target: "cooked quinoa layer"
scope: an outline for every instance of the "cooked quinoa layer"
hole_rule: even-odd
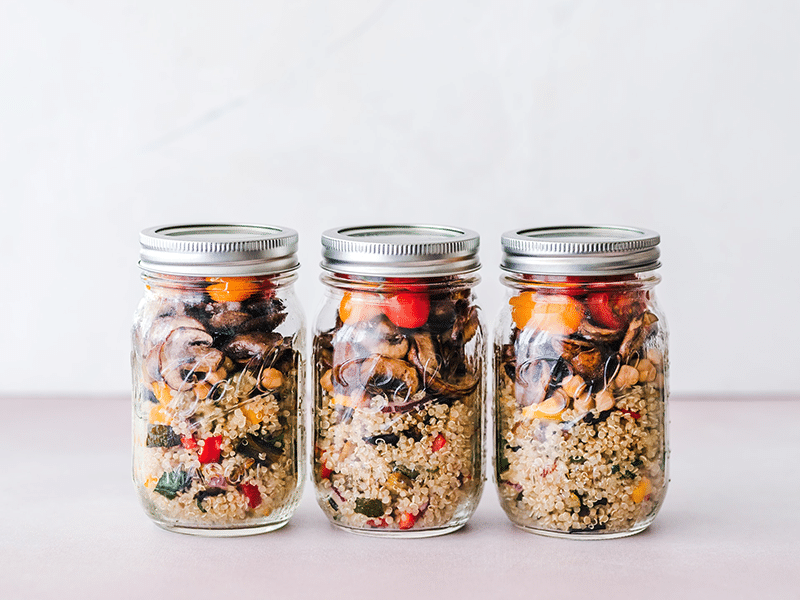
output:
[[[570,533],[597,531],[604,533],[624,532],[646,526],[654,516],[665,491],[665,392],[654,383],[641,383],[614,392],[615,406],[611,410],[582,412],[569,407],[557,420],[531,417],[515,400],[514,381],[503,371],[499,376],[497,393],[499,438],[496,461],[498,485],[502,504],[513,521],[523,526],[555,532]]]
[[[195,390],[162,392],[168,396],[156,405],[153,395],[140,385],[135,388],[141,391],[134,397],[134,480],[146,509],[153,519],[163,524],[192,528],[226,529],[254,527],[286,520],[299,500],[298,472],[297,369],[285,374],[282,388],[260,394],[255,388],[255,379],[249,371],[242,371],[226,380],[204,399],[198,399]],[[210,439],[219,439],[219,459],[202,461],[204,446]],[[158,415],[156,425],[152,422],[154,414]]]
[[[382,397],[373,397],[369,404],[372,408],[353,408],[336,404],[333,396],[323,391],[317,418],[317,441],[315,474],[320,505],[334,522],[347,527],[362,529],[435,529],[463,523],[473,511],[482,486],[481,420],[476,393],[454,400],[429,401],[403,413],[381,412],[379,407],[386,404]]]

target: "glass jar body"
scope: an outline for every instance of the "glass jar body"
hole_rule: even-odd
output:
[[[254,534],[276,529],[287,522],[301,498],[303,463],[304,318],[293,288],[294,275],[201,278],[145,274],[146,292],[136,311],[132,339],[133,413],[133,479],[146,513],[160,526],[181,532],[217,536]]]
[[[498,318],[494,347],[495,399],[495,472],[501,504],[514,524],[545,535],[577,537],[619,537],[640,532],[652,522],[663,501],[668,481],[667,403],[668,391],[668,337],[665,319],[657,305],[653,288],[659,278],[644,274],[636,276],[596,277],[540,277],[517,275],[506,277],[507,300]]]
[[[313,475],[319,504],[334,524],[355,532],[384,536],[419,537],[448,533],[464,525],[477,506],[483,486],[484,370],[484,334],[472,287],[478,279],[464,276],[418,279],[361,279],[350,276],[325,276],[326,298],[316,324],[314,343],[314,434]]]

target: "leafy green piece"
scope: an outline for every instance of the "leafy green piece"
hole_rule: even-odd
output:
[[[357,498],[355,504],[354,512],[359,513],[371,518],[377,518],[382,516],[385,510],[383,502],[379,499]]]
[[[190,487],[192,478],[186,471],[180,470],[170,472],[166,472],[161,476],[154,489],[154,491],[171,500],[175,498],[180,493],[184,491]]]
[[[503,444],[498,445],[497,452],[497,473],[498,475],[508,470],[510,466],[510,462],[506,456],[505,451],[508,447],[508,444],[503,443]]]
[[[620,472],[620,468],[619,465],[613,464],[611,470],[611,475],[616,474]]]
[[[162,447],[167,448],[176,446],[181,444],[181,439],[170,426],[161,424],[149,424],[146,442],[147,447]]]
[[[642,457],[637,457],[632,461],[631,466],[635,468],[642,466],[645,462],[640,458]]]

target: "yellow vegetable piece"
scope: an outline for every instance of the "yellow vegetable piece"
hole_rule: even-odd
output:
[[[645,477],[642,480],[632,492],[632,497],[633,501],[637,504],[641,502],[649,495],[652,490],[652,485],[649,479]]]
[[[333,398],[335,404],[342,406],[349,407],[356,407],[357,403],[354,399],[349,396],[344,395],[340,394],[336,394]]]
[[[524,408],[522,412],[524,417],[529,420],[535,418],[547,419],[557,421],[563,420],[562,416],[565,410],[565,404],[564,399],[560,396],[555,395],[540,403],[532,405]]]
[[[170,424],[170,420],[169,416],[165,413],[165,406],[161,405],[157,405],[152,408],[150,412],[149,419],[150,423],[155,424],[162,424],[166,425]]]
[[[153,392],[157,400],[163,405],[165,405],[170,402],[172,398],[172,394],[170,389],[166,383],[162,381],[163,382],[153,382],[152,387]]]
[[[260,423],[263,419],[264,415],[262,409],[255,410],[247,406],[240,408],[247,419],[251,424],[256,424]]]
[[[144,481],[143,485],[148,488],[152,488],[157,484],[158,480],[156,477],[150,476],[152,477],[149,477]]]

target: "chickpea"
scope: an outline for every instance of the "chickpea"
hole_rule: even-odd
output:
[[[637,368],[639,375],[639,382],[645,383],[649,382],[653,382],[656,378],[657,372],[655,367],[651,361],[647,359],[644,359],[638,362]]]
[[[600,411],[604,411],[609,410],[615,406],[615,400],[613,394],[607,389],[605,389],[600,392],[596,394],[594,398],[596,407]]]
[[[591,410],[594,406],[594,399],[591,393],[586,393],[582,396],[574,398],[574,408],[581,412],[587,412]]]
[[[576,398],[585,390],[586,386],[585,382],[581,376],[577,375],[571,375],[563,380],[561,384],[562,390],[571,398]]]
[[[658,366],[662,364],[663,360],[663,356],[661,352],[656,348],[652,347],[646,350],[646,359],[650,361],[654,365]]]
[[[283,379],[282,373],[276,369],[272,368],[268,368],[263,371],[261,375],[260,382],[263,388],[268,390],[280,388],[284,380]]]
[[[635,384],[639,381],[640,375],[639,371],[636,368],[629,365],[622,365],[614,381],[614,386],[618,389],[624,389]]]

